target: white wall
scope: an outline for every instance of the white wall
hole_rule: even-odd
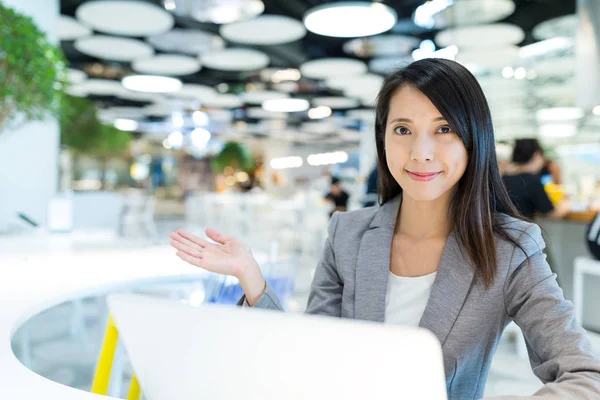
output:
[[[45,121],[28,123],[16,131],[0,133],[0,231],[16,222],[14,215],[18,212],[25,213],[38,222],[45,224],[46,218],[46,208],[49,200],[56,193],[58,181],[58,163],[59,129],[56,121]],[[56,42],[59,10],[58,0],[1,0],[4,4],[32,17],[38,26],[49,35],[51,41]]]

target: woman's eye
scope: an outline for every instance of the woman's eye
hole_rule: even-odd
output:
[[[396,127],[394,130],[394,132],[400,135],[406,135],[410,133],[409,129],[405,127],[401,127],[400,125],[400,127]]]
[[[438,132],[444,134],[451,133],[453,132],[451,128],[448,126],[443,126],[438,129]]]

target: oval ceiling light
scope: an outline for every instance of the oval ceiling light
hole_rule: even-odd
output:
[[[501,20],[507,17],[513,13],[516,7],[514,0],[462,0],[458,1],[454,1],[440,11],[432,15],[433,22],[436,29],[440,29],[450,26],[456,26],[475,25],[489,23]]]
[[[170,93],[178,91],[182,88],[182,82],[178,79],[169,77],[150,75],[132,75],[124,78],[123,77],[122,84],[128,90],[151,93]]]
[[[580,119],[584,116],[584,112],[581,108],[577,107],[557,107],[551,108],[541,109],[537,111],[536,116],[538,120],[543,121],[555,121],[576,120]]]
[[[575,124],[563,123],[557,124],[544,124],[540,126],[539,130],[540,136],[551,138],[562,138],[575,136],[577,133],[577,128]]]
[[[170,95],[177,98],[186,99],[193,99],[198,101],[203,102],[216,96],[217,92],[215,89],[209,86],[200,84],[195,84],[185,83],[180,90]]]
[[[409,55],[405,56],[381,57],[373,58],[369,61],[369,69],[374,72],[386,75],[398,69],[406,66],[414,61],[412,56]]]
[[[83,82],[88,79],[87,74],[84,72],[80,70],[69,68],[68,71],[68,79],[71,85],[75,84],[79,84]]]
[[[146,58],[151,57],[154,53],[154,49],[146,43],[135,39],[117,37],[102,35],[96,35],[76,40],[74,46],[76,50],[86,55],[106,60],[128,62],[141,58]]]
[[[507,23],[496,23],[490,24],[471,26],[463,26],[447,29],[440,32],[435,36],[435,42],[441,47],[447,47],[451,45],[457,45],[460,49],[467,48],[472,48],[487,49],[495,47],[501,47],[513,45],[517,45],[525,39],[525,34],[522,28],[516,25]]]
[[[531,57],[542,56],[548,53],[555,52],[561,50],[568,49],[574,45],[574,40],[570,38],[564,37],[555,37],[548,39],[544,40],[527,45],[520,48],[519,53],[520,57],[524,58]]]
[[[476,65],[480,67],[491,68],[496,68],[508,65],[510,65],[518,59],[519,55],[519,47],[510,45],[498,48],[486,49],[476,49],[472,51],[467,50],[459,52],[456,57],[456,61],[465,64]]]
[[[347,95],[361,97],[362,94],[366,94],[377,93],[385,80],[382,76],[374,74],[365,74],[363,75],[349,77],[341,76],[327,79],[325,83],[328,88],[345,91]]]
[[[90,94],[104,96],[118,96],[125,91],[119,81],[114,80],[102,79],[88,79],[75,86],[84,90],[88,95]]]
[[[72,17],[64,15],[60,15],[59,19],[58,28],[58,40],[73,40],[92,35],[92,30],[88,27],[80,23]]]
[[[241,48],[228,48],[224,50],[208,53],[201,56],[200,60],[203,65],[209,68],[222,71],[251,71],[261,69],[267,67],[270,61],[268,55],[262,52],[256,50]]]
[[[132,64],[132,68],[137,72],[144,74],[169,75],[175,75],[175,76],[192,74],[198,72],[201,68],[199,61],[195,58],[187,56],[175,54],[160,54],[150,58],[135,60]]]
[[[305,111],[309,109],[310,105],[308,101],[303,99],[272,99],[266,101],[262,103],[262,108],[267,111],[278,112],[298,112]]]
[[[387,31],[393,27],[397,21],[397,14],[393,9],[381,3],[375,2],[357,1],[355,2],[340,2],[321,5],[308,10],[304,18],[304,24],[309,31],[320,35],[334,37],[358,37],[369,36],[379,34]]]
[[[271,168],[276,169],[280,169],[297,168],[303,166],[303,158],[296,156],[286,157],[276,158],[272,159],[270,163]]]
[[[556,37],[562,37],[575,38],[578,24],[579,24],[579,18],[577,14],[572,14],[570,15],[566,15],[544,21],[534,27],[532,32],[535,39],[541,40],[550,39]]]
[[[189,16],[201,22],[220,24],[225,24],[248,19],[253,18],[263,13],[264,9],[264,3],[260,0],[209,0],[197,1],[175,0],[172,3],[172,12],[178,15]]]
[[[359,60],[348,58],[321,58],[303,63],[300,68],[301,75],[313,79],[324,79],[332,77],[349,76],[354,76],[363,74],[368,71],[365,63]]]
[[[155,35],[147,38],[147,41],[155,48],[164,52],[175,53],[183,53],[197,56],[198,55],[208,53],[214,51],[222,50],[225,46],[224,40],[219,36],[208,32],[192,29],[174,29],[170,31],[159,35]]]
[[[174,17],[164,9],[148,2],[124,0],[98,0],[84,3],[78,7],[75,14],[77,19],[97,31],[121,36],[140,37],[168,32],[174,26]]]
[[[135,131],[138,129],[139,125],[137,121],[131,119],[117,118],[119,119],[115,119],[114,124],[113,122],[114,127],[122,131]]]
[[[249,104],[261,104],[268,100],[282,99],[289,98],[289,94],[275,91],[264,90],[266,91],[260,91],[246,92],[239,94],[243,102]]]
[[[243,103],[239,96],[232,94],[216,94],[213,96],[205,99],[203,103],[204,106],[218,108],[235,108],[242,107]]]
[[[306,30],[302,24],[295,19],[289,17],[276,15],[264,15],[248,20],[235,22],[230,24],[222,25],[220,29],[220,33],[222,37],[229,41],[243,44],[254,45],[274,45],[287,43],[296,41],[302,38],[306,35]],[[272,32],[277,32],[276,36]]]
[[[404,56],[410,54],[412,50],[419,46],[420,40],[416,37],[400,35],[381,35],[367,38],[359,38],[348,41],[343,46],[344,52],[353,56],[368,58],[378,56],[378,57],[391,56]]]
[[[323,119],[328,117],[332,115],[332,110],[330,107],[321,105],[311,109],[308,111],[308,115],[310,119]]]

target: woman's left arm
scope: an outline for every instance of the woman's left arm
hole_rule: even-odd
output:
[[[528,260],[520,249],[515,250],[504,288],[506,313],[522,329],[527,345],[531,365],[534,373],[545,385],[534,395],[555,399],[600,399],[600,359],[594,352],[585,331],[576,320],[572,303],[564,298],[562,290],[557,284],[556,277],[551,271],[543,251],[545,244],[538,225],[533,225],[521,235],[520,242],[528,256]]]

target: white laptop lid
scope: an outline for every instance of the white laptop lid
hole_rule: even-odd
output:
[[[215,305],[206,305],[196,308],[173,301],[137,295],[121,294],[108,297],[108,302],[124,345],[147,400],[252,399],[302,400],[361,399],[447,399],[441,347],[436,337],[428,330],[317,316],[312,316]]]

